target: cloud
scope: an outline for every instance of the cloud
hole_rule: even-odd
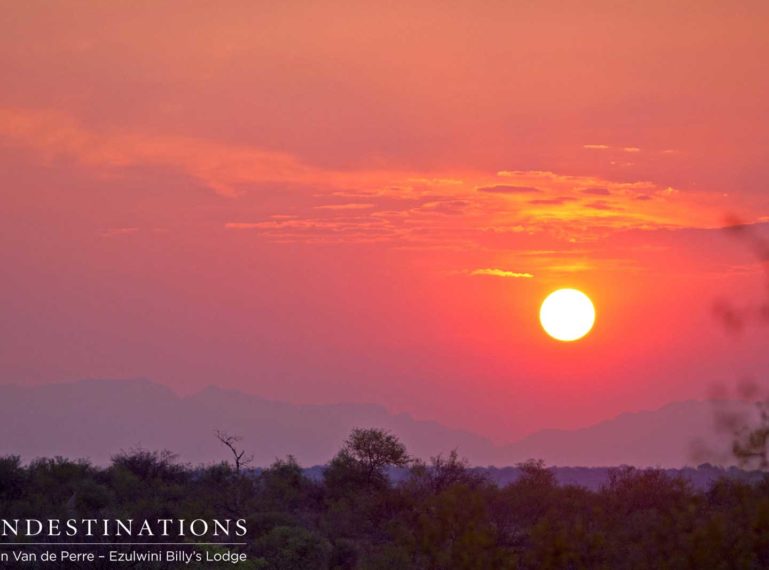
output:
[[[580,189],[579,192],[583,194],[602,196],[607,196],[612,194],[608,189],[599,187],[590,187],[588,188]]]
[[[463,187],[463,179],[451,176],[426,178],[419,173],[386,169],[332,170],[307,164],[292,154],[252,146],[228,144],[205,138],[128,130],[103,130],[88,128],[70,114],[41,109],[0,108],[0,140],[16,146],[32,149],[48,160],[61,157],[73,160],[86,168],[102,170],[141,167],[165,167],[175,169],[199,181],[218,194],[227,197],[238,197],[259,185],[278,184],[287,189],[304,186],[325,190],[355,189],[356,195],[372,197],[395,194],[427,192],[437,188]]]
[[[118,227],[116,228],[110,228],[105,230],[100,234],[104,237],[114,237],[124,235],[129,235],[137,233],[140,231],[140,227]]]
[[[315,209],[332,210],[355,210],[375,208],[375,205],[371,203],[347,203],[345,204],[330,204],[326,205],[316,206]]]
[[[534,187],[526,186],[500,185],[494,185],[492,186],[485,186],[476,188],[477,192],[500,194],[522,194],[541,193],[540,189]]]
[[[586,204],[586,207],[597,210],[608,211],[614,211],[621,210],[622,208],[611,204],[605,201],[599,200]]]
[[[562,205],[568,202],[572,202],[576,200],[576,198],[570,197],[554,197],[556,198],[539,199],[529,200],[528,203],[532,205]]]
[[[315,178],[316,172],[289,154],[243,146],[228,146],[204,139],[174,135],[165,135],[130,132],[104,132],[84,128],[78,121],[65,114],[43,110],[13,109],[0,109],[0,135],[18,144],[36,149],[47,157],[59,155],[75,159],[85,166],[105,168],[122,168],[143,165],[165,166],[177,168],[198,179],[220,195],[231,197],[240,194],[240,186],[247,183],[276,181],[300,183]]]
[[[618,147],[612,147],[608,145],[602,144],[587,144],[583,145],[583,149],[596,150],[607,150]],[[642,150],[638,147],[629,146],[627,147],[621,147],[621,151],[629,153],[636,153]]]
[[[661,187],[650,181],[612,181],[601,177],[568,175],[542,170],[501,170],[494,172],[439,170],[427,172],[383,167],[371,168],[329,169],[303,162],[300,157],[263,148],[165,133],[93,129],[69,115],[41,110],[0,109],[0,143],[33,151],[42,163],[56,162],[63,168],[78,168],[99,177],[126,172],[154,177],[157,168],[168,169],[186,179],[183,188],[190,188],[189,179],[225,197],[239,199],[216,204],[232,221],[223,226],[230,230],[252,230],[264,239],[282,242],[340,243],[382,241],[398,247],[451,247],[468,251],[480,247],[503,248],[529,234],[547,234],[559,241],[593,239],[612,231],[633,228],[709,227],[720,222],[726,197]],[[611,203],[601,200],[586,204],[576,201],[575,195],[612,196]],[[505,195],[524,197],[520,200],[499,200]],[[191,193],[190,199],[200,199],[199,193]]]
[[[467,200],[440,200],[423,203],[417,210],[432,212],[449,215],[461,215],[471,206],[471,202]]]
[[[261,228],[265,226],[265,222],[229,222],[225,224],[225,229],[256,229]]]
[[[595,266],[587,262],[582,261],[559,265],[552,265],[547,267],[548,270],[554,272],[558,273],[579,272],[586,271],[591,269]]]
[[[470,275],[475,276],[490,276],[508,278],[522,278],[529,279],[534,278],[534,275],[530,273],[515,272],[496,268],[487,268],[483,269],[476,269],[470,272]]]

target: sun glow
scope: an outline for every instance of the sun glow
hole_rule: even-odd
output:
[[[575,341],[587,335],[593,327],[595,320],[595,308],[589,297],[579,290],[566,288],[558,290],[550,294],[543,302],[540,309],[540,322],[546,333],[556,340],[567,342]]]

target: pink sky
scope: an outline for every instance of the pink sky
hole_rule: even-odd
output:
[[[762,229],[769,216],[769,80],[763,68],[769,54],[767,3],[551,2],[258,3],[234,2],[12,3],[0,13],[0,238],[0,382],[28,384],[92,377],[148,377],[186,394],[210,383],[293,402],[367,401],[506,441],[542,427],[578,427],[619,413],[709,395],[712,385],[762,373],[769,361],[762,329],[732,339],[712,316],[713,301],[722,297],[744,305],[762,300],[763,269],[745,245],[720,230],[731,215]],[[537,323],[538,305],[550,289],[577,285],[593,297],[599,314],[596,329],[585,340],[565,346],[546,337]]]

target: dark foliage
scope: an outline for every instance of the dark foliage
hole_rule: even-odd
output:
[[[37,460],[24,466],[17,456],[0,458],[0,506],[2,518],[195,519],[245,518],[249,529],[246,548],[250,560],[239,567],[277,569],[530,569],[769,568],[769,480],[747,483],[723,477],[706,490],[696,490],[684,479],[660,470],[614,469],[601,490],[558,484],[552,471],[536,460],[520,465],[517,480],[505,485],[495,484],[480,471],[471,468],[455,453],[434,458],[428,463],[410,460],[398,439],[381,430],[356,430],[319,480],[309,479],[291,456],[264,470],[247,470],[224,464],[193,468],[176,463],[172,454],[133,450],[116,455],[107,469],[61,458]],[[408,469],[405,477],[394,483],[387,475],[388,468]],[[174,564],[141,565],[146,568],[165,568]]]

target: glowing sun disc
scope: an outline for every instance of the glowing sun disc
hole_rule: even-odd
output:
[[[543,302],[540,309],[540,322],[546,333],[557,340],[567,342],[578,340],[588,334],[593,327],[595,320],[595,311],[593,303],[587,295],[577,289],[560,289],[550,294]]]

